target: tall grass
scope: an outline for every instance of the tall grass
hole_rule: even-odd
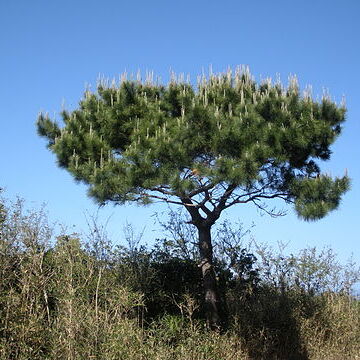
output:
[[[313,249],[304,250],[296,256],[285,256],[264,248],[257,249],[256,257],[243,252],[235,271],[219,267],[219,282],[222,287],[228,315],[228,327],[222,332],[208,331],[202,318],[202,309],[198,270],[195,261],[174,255],[169,250],[169,242],[158,243],[154,249],[148,250],[143,247],[112,247],[99,228],[94,233],[97,237],[84,241],[77,234],[54,236],[43,211],[25,211],[22,201],[8,205],[2,200],[0,212],[0,359],[64,359],[68,360],[83,359],[157,359],[221,360],[274,359],[292,360],[301,359],[325,360],[339,359],[360,360],[360,303],[351,293],[351,285],[356,279],[357,274],[353,267],[342,267],[330,251],[318,252]]]

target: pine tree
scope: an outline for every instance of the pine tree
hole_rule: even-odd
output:
[[[349,177],[334,178],[321,172],[316,160],[328,160],[331,154],[330,146],[340,134],[346,111],[344,105],[337,105],[327,96],[316,102],[307,89],[302,95],[295,77],[291,77],[286,87],[279,82],[273,83],[270,78],[259,83],[255,81],[246,67],[240,67],[236,71],[199,77],[197,88],[181,77],[173,76],[167,86],[154,82],[150,73],[145,81],[128,79],[124,75],[118,84],[100,80],[95,93],[86,91],[76,110],[61,112],[64,126],[60,126],[45,114],[39,114],[37,125],[39,135],[47,138],[49,149],[56,154],[59,166],[67,169],[76,179],[89,185],[89,195],[102,204],[109,202],[120,204],[132,201],[144,204],[159,201],[184,206],[191,218],[191,222],[197,229],[206,304],[209,324],[214,327],[220,325],[221,315],[213,259],[211,228],[224,210],[236,204],[252,203],[261,210],[273,215],[279,214],[267,207],[267,200],[280,199],[293,204],[299,217],[308,220],[317,220],[338,207],[342,195],[349,187]]]

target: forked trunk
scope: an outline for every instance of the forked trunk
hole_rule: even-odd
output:
[[[221,325],[220,308],[219,296],[217,286],[217,281],[213,263],[213,251],[211,239],[211,226],[207,225],[197,225],[199,236],[199,246],[201,262],[200,263],[200,267],[202,272],[206,315],[208,326],[213,329],[219,329]]]

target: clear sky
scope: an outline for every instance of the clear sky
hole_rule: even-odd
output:
[[[69,110],[76,106],[83,93],[86,84],[91,84],[94,90],[99,73],[112,79],[125,71],[132,72],[152,70],[164,80],[168,79],[170,69],[189,74],[194,81],[198,73],[212,65],[214,71],[222,71],[240,64],[247,64],[256,78],[280,75],[285,83],[289,74],[297,74],[301,85],[313,84],[314,94],[321,95],[324,86],[338,102],[345,95],[348,109],[347,120],[343,133],[334,146],[332,160],[322,165],[323,169],[332,174],[342,176],[346,168],[352,179],[352,190],[346,194],[340,208],[321,221],[309,223],[298,220],[291,209],[286,217],[278,219],[259,216],[253,208],[239,205],[222,216],[250,225],[254,221],[253,235],[257,241],[276,245],[276,241],[290,242],[290,250],[309,246],[331,246],[343,261],[352,253],[360,264],[360,241],[357,226],[360,222],[359,202],[360,198],[360,103],[359,99],[360,31],[360,2],[356,0],[306,0],[300,1],[278,0],[232,0],[132,1],[110,0],[31,0],[0,0],[0,148],[1,152],[0,186],[5,188],[7,197],[22,196],[31,206],[38,207],[45,202],[51,219],[60,221],[75,231],[86,230],[85,211],[93,215],[98,207],[86,196],[86,187],[75,183],[67,172],[58,168],[54,156],[45,148],[45,141],[36,135],[35,122],[39,111],[47,111],[52,115],[60,112],[63,102]],[[167,210],[165,205],[156,205],[145,208],[134,206],[114,207],[110,205],[100,211],[100,218],[105,219],[112,214],[107,230],[114,241],[120,241],[124,224],[127,220],[140,230],[145,225],[147,242],[160,235],[151,214]]]

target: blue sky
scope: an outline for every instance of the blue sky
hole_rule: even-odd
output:
[[[360,52],[359,48],[360,28],[358,20],[360,4],[357,0],[251,1],[236,0],[176,1],[55,0],[9,1],[1,0],[0,5],[0,79],[0,144],[2,159],[0,174],[0,186],[5,187],[7,197],[23,196],[30,206],[38,207],[45,202],[51,219],[61,221],[73,231],[86,230],[85,211],[93,215],[98,208],[86,195],[86,187],[75,183],[67,172],[58,168],[54,156],[45,148],[45,141],[36,135],[35,122],[39,111],[47,111],[51,114],[59,113],[64,102],[67,108],[75,108],[87,84],[91,84],[94,90],[99,73],[113,79],[123,72],[152,70],[165,81],[169,78],[169,69],[189,74],[194,81],[198,73],[212,65],[214,71],[222,71],[240,64],[247,64],[256,78],[280,75],[285,83],[289,74],[297,74],[301,85],[313,84],[314,94],[321,94],[325,86],[337,102],[345,95],[348,111],[344,132],[333,147],[332,160],[322,165],[324,170],[334,175],[343,175],[346,167],[352,179],[352,190],[346,194],[339,210],[316,223],[306,223],[297,219],[290,207],[287,217],[276,219],[260,216],[251,207],[243,206],[234,207],[222,216],[250,225],[254,221],[253,237],[260,242],[267,242],[275,246],[277,241],[290,242],[289,249],[294,250],[309,246],[331,246],[343,261],[352,253],[360,264],[359,232],[356,227],[360,220],[359,204],[360,196],[360,150],[359,141],[360,127],[359,76]],[[165,205],[156,205],[145,208],[134,206],[114,207],[110,205],[100,210],[100,218],[104,220],[111,216],[107,230],[114,241],[120,241],[124,224],[128,220],[139,230],[146,225],[146,241],[161,236],[151,214],[167,210]]]

